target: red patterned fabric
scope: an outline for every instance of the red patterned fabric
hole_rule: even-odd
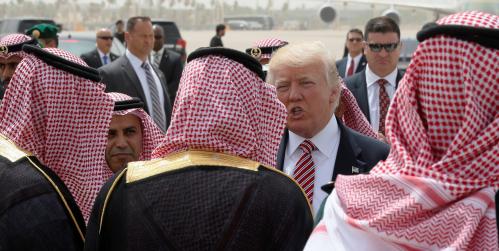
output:
[[[22,34],[10,34],[5,36],[0,39],[0,46],[8,46],[18,44],[31,40],[32,38],[26,35]],[[0,53],[0,58],[8,58],[14,55],[16,55],[22,58],[23,58],[27,55],[25,52],[21,51],[16,51],[18,52],[9,52],[5,54]]]
[[[349,89],[345,85],[342,78],[339,76],[341,87],[341,93],[340,97],[343,108],[344,106],[344,111],[342,119],[346,126],[360,133],[373,138],[377,138],[377,135],[361,110],[355,98]]]
[[[379,132],[383,134],[384,136],[385,132],[385,122],[388,110],[390,104],[390,100],[388,94],[386,90],[386,85],[388,82],[384,79],[379,79],[377,82],[379,86],[379,103],[380,109],[379,128]]]
[[[146,112],[141,108],[135,108],[131,109],[118,111],[114,111],[113,115],[122,115],[132,114],[138,117],[141,120],[142,130],[143,153],[139,156],[139,160],[150,160],[152,157],[152,153],[155,148],[159,145],[164,138],[164,135],[160,129]],[[120,101],[133,100],[130,96],[120,93],[112,92],[108,94],[114,102]]]
[[[259,40],[254,43],[254,47],[260,48],[269,47],[281,47],[288,44],[288,42],[287,41],[275,38],[269,38],[265,39]],[[272,56],[272,54],[268,53],[262,53],[259,59],[270,59]]]
[[[107,141],[107,134],[113,108],[113,101],[104,92],[104,85],[71,74],[48,65],[40,59],[32,55],[28,55],[19,64],[6,92],[0,108],[0,133],[8,138],[18,146],[30,152],[35,156],[46,166],[54,171],[62,180],[70,190],[82,212],[85,220],[88,220],[93,203],[99,190],[104,183],[113,173],[107,166],[104,155]],[[87,65],[79,58],[61,49],[44,49],[53,54],[82,65]]]
[[[372,170],[370,175],[342,176],[337,177],[334,191],[326,203],[324,219],[320,223],[317,231],[313,233],[305,250],[315,250],[319,248],[329,248],[358,250],[363,245],[369,245],[370,250],[499,250],[498,244],[494,195],[499,189],[499,83],[499,51],[447,36],[440,35],[421,42],[416,51],[389,109],[386,126],[388,139],[391,144],[391,151],[386,161],[380,163]],[[499,16],[478,12],[463,12],[438,20],[439,25],[463,25],[499,29]]]
[[[296,167],[293,174],[293,177],[302,188],[304,191],[309,201],[310,205],[312,205],[313,199],[313,195],[315,175],[315,165],[312,158],[312,151],[317,150],[317,148],[312,142],[308,140],[304,140],[298,147],[303,151],[301,156],[296,164]]]
[[[284,106],[277,98],[275,88],[261,80],[255,73],[247,69],[241,64],[221,56],[206,56],[194,60],[187,64],[184,70],[175,102],[170,126],[163,142],[153,153],[153,158],[161,157],[171,153],[192,149],[206,150],[231,154],[258,161],[264,165],[275,166],[276,156],[281,136],[284,130],[286,111]]]

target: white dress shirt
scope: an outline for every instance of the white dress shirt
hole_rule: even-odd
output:
[[[363,54],[361,52],[360,54],[356,56],[353,58],[354,62],[354,68],[353,73],[354,75],[357,69],[361,58]],[[348,70],[351,64],[352,56],[351,58],[350,54],[347,54],[347,64],[345,69],[344,76],[347,77]]]
[[[324,199],[329,195],[320,188],[331,181],[337,156],[340,138],[340,131],[335,116],[332,116],[327,125],[317,134],[309,140],[319,149],[312,152],[312,159],[315,165],[315,177],[313,195],[313,211],[316,213]],[[302,154],[302,150],[298,146],[306,139],[290,131],[289,132],[289,139],[286,147],[283,170],[287,174],[292,177],[298,161]]]
[[[154,65],[157,67],[159,67],[159,64],[161,60],[161,58],[165,49],[164,47],[162,48],[158,51],[157,52],[153,50],[151,51],[150,56],[150,62],[153,64],[155,64],[156,57],[159,56],[159,60],[158,65]]]
[[[127,49],[125,53],[126,56],[129,60],[134,70],[138,77],[146,98],[147,106],[149,112],[150,110],[150,116],[152,117],[154,116],[153,112],[152,101],[145,71],[141,66],[143,62],[139,58],[134,55]],[[156,84],[156,87],[159,93],[159,97],[161,106],[161,111],[166,119],[164,108],[164,101],[165,103],[161,82],[155,71],[148,61],[147,62],[150,66],[150,70]]]
[[[100,60],[103,66],[104,65],[105,65],[103,58],[104,55],[108,56],[107,57],[107,64],[111,63],[110,53],[108,53],[106,54],[101,51],[99,51],[101,50],[97,48],[97,51],[99,55]]]
[[[379,93],[380,87],[377,81],[382,78],[378,76],[371,71],[368,64],[366,67],[366,79],[369,108],[370,122],[375,132],[379,132],[380,105],[379,107]],[[395,70],[383,78],[389,82],[385,87],[385,88],[391,101],[395,93],[396,85],[396,79],[398,71],[396,67]]]

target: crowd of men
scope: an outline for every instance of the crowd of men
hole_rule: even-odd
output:
[[[352,29],[345,36],[346,56],[336,62],[323,42],[292,43],[274,38],[257,41],[244,52],[223,47],[221,38],[225,33],[225,26],[219,25],[209,47],[200,48],[190,54],[184,67],[179,54],[164,48],[165,31],[159,26],[153,26],[149,17],[138,16],[116,23],[117,32],[100,28],[96,33],[96,49],[78,57],[57,47],[57,27],[44,24],[29,29],[26,34],[11,34],[0,38],[0,76],[4,90],[0,111],[0,250],[498,250],[497,196],[499,188],[499,93],[498,74],[499,16],[473,11],[450,15],[424,27],[418,34],[419,45],[406,72],[396,68],[401,48],[399,25],[388,17],[375,17],[366,23],[364,30]],[[124,41],[127,49],[123,56],[114,55],[110,49],[114,38]]]

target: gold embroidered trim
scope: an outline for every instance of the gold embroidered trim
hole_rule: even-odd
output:
[[[28,153],[30,152],[25,151],[20,148],[6,137],[5,136],[0,134],[0,155],[6,158],[11,162],[15,162],[20,159],[27,156],[31,156],[32,154]]]
[[[121,172],[113,182],[109,190],[106,195],[103,206],[102,207],[102,211],[100,215],[99,228],[99,235],[100,235],[103,222],[106,208],[109,201],[111,195],[115,188],[117,184],[121,179],[124,174],[127,170],[127,168],[124,168]]]
[[[164,158],[147,161],[135,162],[128,163],[128,169],[126,179],[126,183],[131,183],[137,181],[160,174],[193,166],[219,166],[243,169],[253,171],[257,171],[261,163],[232,155],[205,151],[193,150],[172,154]]]

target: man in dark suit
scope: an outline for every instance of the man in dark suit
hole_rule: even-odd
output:
[[[363,46],[362,42],[363,40],[363,34],[361,30],[357,29],[351,29],[347,34],[345,45],[348,52],[346,56],[336,62],[336,67],[340,76],[343,78],[348,77],[352,75],[365,69],[367,62],[362,50]]]
[[[220,24],[216,26],[216,34],[210,41],[210,47],[222,47],[224,46],[221,38],[225,35],[226,26],[224,24]]]
[[[277,168],[294,177],[304,190],[315,211],[328,194],[320,189],[321,187],[335,180],[338,174],[349,175],[368,172],[379,160],[383,160],[387,157],[389,149],[388,145],[369,137],[357,133],[343,125],[341,121],[334,116],[334,112],[338,105],[341,91],[340,84],[335,64],[325,46],[320,41],[311,43],[293,44],[282,47],[275,53],[270,62],[267,81],[276,87],[278,99],[286,106],[288,112],[287,121],[287,128],[281,141],[277,157]]]
[[[350,77],[345,79],[345,83],[355,97],[361,109],[366,116],[375,131],[379,132],[380,136],[384,138],[385,130],[385,121],[390,101],[393,97],[399,81],[402,77],[402,72],[397,69],[397,65],[401,49],[400,34],[400,30],[396,22],[387,17],[377,17],[368,21],[365,28],[365,33],[364,52],[368,63],[366,69]]]
[[[87,64],[89,66],[94,68],[98,68],[111,62],[117,59],[119,56],[115,54],[110,52],[112,44],[113,38],[112,31],[106,28],[104,28],[97,31],[96,36],[96,42],[97,48],[89,52],[85,53],[80,56]]]
[[[149,17],[133,17],[128,20],[125,35],[127,47],[125,54],[113,62],[100,68],[99,71],[102,77],[102,82],[106,84],[106,91],[111,92],[120,92],[130,96],[139,97],[145,104],[145,109],[159,127],[165,132],[169,124],[171,113],[171,103],[169,97],[165,79],[161,71],[150,64],[148,58],[153,47],[154,39],[154,34],[151,21]]]
[[[165,35],[164,31],[162,27],[158,25],[153,25],[154,35],[154,45],[153,50],[151,54],[150,60],[153,65],[162,71],[166,79],[170,99],[173,105],[178,87],[182,73],[183,69],[183,64],[181,58],[181,54],[164,48]]]

